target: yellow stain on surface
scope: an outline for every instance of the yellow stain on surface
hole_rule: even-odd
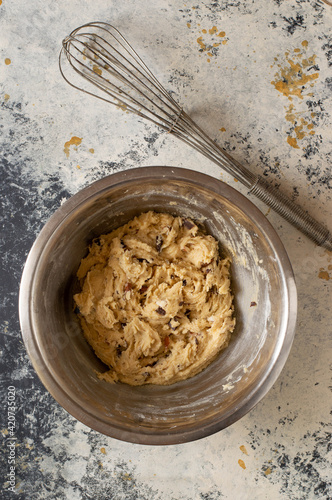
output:
[[[64,144],[64,151],[68,159],[70,151],[70,146],[76,146],[76,147],[80,145],[83,139],[76,136],[72,136],[71,139]]]
[[[225,132],[227,130],[223,127],[222,126],[219,130],[222,132]]]
[[[267,475],[271,474],[272,471],[270,467],[268,467],[264,472],[265,475]]]
[[[287,65],[280,69],[276,75],[276,79],[271,82],[280,93],[289,98],[295,96],[303,99],[305,88],[307,84],[312,82],[319,77],[319,73],[305,73],[305,70],[310,66],[314,66],[316,57],[315,55],[307,60],[303,60],[300,62],[294,60],[286,57]],[[300,57],[299,53],[296,57]]]
[[[199,35],[196,40],[196,41],[199,46],[199,53],[206,53],[207,57],[207,62],[211,62],[211,58],[217,56],[217,52],[216,49],[222,45],[227,44],[228,39],[220,40],[220,38],[226,38],[226,31],[219,31],[217,27],[213,26],[212,28],[208,29],[204,28],[200,30]],[[191,23],[187,23],[187,27],[191,27]],[[199,24],[196,25],[199,26]]]
[[[286,107],[286,114],[285,116],[286,120],[292,124],[292,128],[291,135],[288,135],[287,141],[292,147],[299,148],[298,141],[302,140],[306,136],[315,134],[313,121],[311,120],[312,114],[306,119],[301,116],[304,113],[295,111],[295,107],[292,102],[287,109]]]
[[[323,268],[321,268],[319,273],[318,276],[319,278],[327,281],[331,279],[329,275],[328,271],[327,271]]]
[[[288,108],[286,110],[286,114],[285,116],[286,120],[292,123],[295,123],[296,119],[297,119],[295,109],[293,104],[290,104]]]
[[[246,455],[248,455],[248,453],[246,447],[243,445],[242,445],[239,447],[242,452]]]
[[[2,4],[2,0],[0,0],[0,7]]]
[[[105,456],[106,454],[106,449],[103,447],[100,448],[101,454],[102,452]]]
[[[10,95],[8,94],[4,94],[4,101],[6,102],[10,99]]]
[[[5,63],[6,65],[10,65],[11,63],[11,59],[9,58],[5,58]]]
[[[275,74],[275,78],[271,83],[278,91],[291,100],[292,97],[297,97],[301,99],[306,95],[306,87],[318,79],[319,73],[312,68],[315,66],[316,54],[309,56],[307,54],[308,41],[301,42],[303,49],[295,47],[293,58],[289,52],[285,52],[284,56],[280,62],[278,57],[275,58],[275,63],[279,69]]]
[[[100,67],[97,65],[93,65],[93,69],[92,67],[94,73],[98,74],[100,76],[102,75],[102,71]]]
[[[238,463],[239,464],[241,468],[246,469],[246,467],[244,462],[241,458],[240,460],[239,458]]]
[[[290,146],[296,149],[300,149],[299,145],[298,147],[297,139],[292,137],[288,135],[287,137],[287,141]]]
[[[202,50],[204,51],[207,50],[206,45],[203,41],[203,37],[201,36],[197,38],[197,42]]]
[[[275,57],[273,66],[278,68],[271,83],[280,94],[290,102],[285,108],[285,118],[289,125],[287,132],[287,143],[292,147],[296,149],[300,149],[300,142],[306,137],[315,135],[314,126],[314,120],[316,113],[308,113],[309,110],[303,108],[304,99],[313,95],[309,90],[313,88],[319,76],[316,64],[316,54],[307,54],[308,48],[308,41],[303,40],[300,47],[295,47],[292,51],[292,56],[288,50],[282,57]]]
[[[95,151],[94,148],[90,148],[89,151],[91,154],[94,154]]]
[[[306,124],[305,120],[302,119],[300,125],[294,127],[294,131],[297,138],[297,139],[301,140],[305,137],[306,133],[303,129],[304,125]]]

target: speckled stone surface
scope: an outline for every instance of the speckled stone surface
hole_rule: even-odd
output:
[[[56,403],[42,385],[30,363],[21,336],[18,315],[18,289],[23,266],[30,247],[46,220],[65,200],[92,181],[119,170],[148,165],[170,165],[198,170],[225,181],[246,195],[246,189],[192,149],[140,119],[74,91],[61,78],[58,69],[58,55],[62,39],[79,25],[92,20],[110,21],[127,37],[168,90],[174,93],[190,115],[233,156],[282,189],[331,230],[331,172],[332,8],[320,0],[240,0],[185,2],[178,0],[78,1],[0,0],[0,55],[1,285],[1,498],[34,499],[152,500],[331,499],[331,395],[330,391],[332,254],[318,247],[258,201],[251,199],[266,215],[282,239],[294,268],[299,296],[297,329],[292,351],[282,373],[272,390],[248,415],[224,431],[192,443],[166,447],[148,447],[126,443],[100,435],[74,419]]]

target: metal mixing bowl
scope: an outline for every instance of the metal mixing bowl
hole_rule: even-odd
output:
[[[297,306],[297,297],[292,269],[286,252],[278,236],[268,221],[250,201],[229,186],[207,175],[185,169],[166,167],[144,167],[116,173],[92,184],[72,197],[59,208],[43,228],[29,254],[22,277],[19,305],[21,327],[25,344],[33,365],[44,385],[57,401],[73,416],[91,428],[110,436],[130,442],[146,444],[171,444],[191,441],[209,435],[226,427],[238,420],[257,404],[271,387],[281,372],[290,350],[294,334]],[[168,386],[151,386],[133,387],[123,384],[110,384],[98,379],[96,372],[105,370],[105,366],[98,360],[83,337],[74,311],[72,298],[77,286],[75,275],[81,259],[86,255],[89,242],[94,238],[127,222],[136,215],[149,210],[164,211],[192,218],[204,224],[207,230],[219,240],[225,253],[232,257],[232,285],[235,298],[236,328],[229,346],[209,367],[191,379]]]

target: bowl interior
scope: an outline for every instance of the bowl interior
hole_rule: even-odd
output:
[[[287,257],[280,242],[271,226],[257,209],[245,198],[228,186],[204,175],[175,169],[166,176],[165,169],[139,169],[139,179],[134,172],[116,174],[96,183],[83,191],[64,204],[44,228],[30,254],[21,285],[20,312],[23,335],[31,358],[37,372],[47,388],[65,409],[77,418],[96,430],[120,439],[149,444],[169,444],[199,438],[225,427],[247,412],[267,391],[280,371],[285,359],[280,360],[280,352],[289,350],[292,334],[287,330],[289,323],[290,288],[293,278]],[[84,339],[74,311],[73,295],[77,290],[76,274],[80,261],[86,254],[89,243],[92,239],[125,223],[135,216],[149,210],[162,211],[195,219],[220,241],[222,252],[232,257],[232,281],[237,321],[230,345],[209,367],[191,379],[169,386],[153,386],[133,387],[123,384],[110,384],[98,379],[96,372],[105,370],[105,366],[99,361]]]

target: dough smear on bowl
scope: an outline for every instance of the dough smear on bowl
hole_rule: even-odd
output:
[[[81,286],[81,292],[75,295],[74,299],[79,309],[79,316],[85,337],[97,355],[110,369],[98,377],[111,382],[119,381],[132,385],[154,384],[165,385],[189,378],[198,373],[214,360],[220,351],[228,345],[235,323],[229,274],[230,260],[220,256],[218,242],[213,236],[204,234],[192,220],[167,214],[150,211],[139,216],[109,234],[100,236],[92,242],[87,257],[82,260],[77,273]]]

